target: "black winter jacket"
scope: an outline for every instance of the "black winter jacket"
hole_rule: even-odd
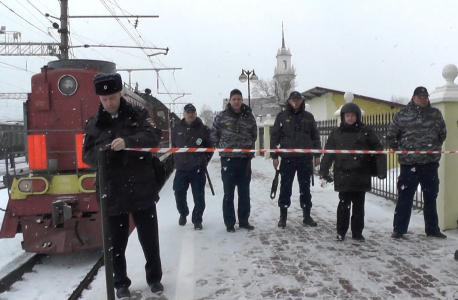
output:
[[[313,115],[305,110],[305,106],[303,102],[296,113],[292,107],[288,102],[286,110],[279,113],[276,118],[271,131],[271,137],[270,141],[271,149],[276,149],[279,144],[281,149],[321,149],[321,143],[319,134],[315,120]],[[272,158],[275,159],[279,156],[283,158],[304,157],[304,154],[292,153],[272,153]],[[322,155],[318,153],[312,155],[319,158]],[[309,153],[308,157],[312,157]]]
[[[175,126],[172,131],[172,147],[185,148],[213,148],[210,136],[210,130],[207,126],[203,124],[201,119],[197,117],[195,121],[189,126],[183,118],[177,126]],[[206,152],[194,153],[174,153],[174,167],[178,170],[191,170],[198,166],[202,166],[205,168],[213,155],[213,152]]]
[[[338,192],[367,191],[371,191],[371,183],[370,166],[369,162],[371,155],[365,154],[341,154],[325,153],[321,161],[320,168],[320,175],[325,176],[329,175],[329,170],[334,162],[334,189]],[[333,129],[324,148],[330,150],[340,149],[345,150],[383,150],[383,147],[374,132],[364,124],[357,121],[353,126],[342,122],[339,128]],[[387,168],[386,159],[386,155],[375,154],[377,169],[377,175],[382,178],[386,177]]]
[[[150,207],[159,200],[158,190],[152,165],[151,154],[146,152],[126,151],[116,151],[108,150],[107,155],[107,167],[108,207],[110,215],[115,215],[123,213],[128,213]],[[161,137],[161,130],[152,127],[148,119],[149,115],[148,110],[138,107],[133,107],[122,96],[117,118],[113,119],[111,115],[103,109],[101,103],[97,114],[88,120],[85,129],[85,137],[83,147],[83,161],[94,168],[98,168],[98,152],[117,138],[122,138],[127,148],[141,147],[146,148],[158,147]],[[97,193],[98,198],[98,177],[96,182]]]

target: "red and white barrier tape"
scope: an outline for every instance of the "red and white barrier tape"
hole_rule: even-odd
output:
[[[458,150],[446,151],[405,151],[383,150],[336,150],[314,149],[245,149],[219,148],[125,148],[125,150],[138,151],[160,153],[178,153],[201,152],[236,152],[234,153],[243,152],[249,152],[253,153],[257,152],[264,153],[268,152],[283,153],[335,153],[358,154],[388,154],[392,153],[401,154],[445,154],[458,153]]]

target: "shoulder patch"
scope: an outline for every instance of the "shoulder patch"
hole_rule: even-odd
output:
[[[156,124],[154,122],[152,118],[147,118],[146,121],[154,128],[156,128]]]

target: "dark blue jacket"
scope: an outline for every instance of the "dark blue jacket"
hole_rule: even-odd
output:
[[[213,146],[210,137],[210,130],[207,126],[203,124],[201,119],[197,117],[195,121],[189,126],[183,118],[177,126],[175,126],[172,131],[172,147],[185,148],[212,148]],[[174,167],[178,170],[191,170],[198,166],[206,167],[214,152],[196,152],[194,153],[174,153]]]

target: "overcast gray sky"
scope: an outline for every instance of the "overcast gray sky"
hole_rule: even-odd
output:
[[[137,31],[125,19],[121,22],[142,45],[171,49],[168,56],[161,55],[153,57],[152,64],[141,50],[96,48],[90,49],[73,49],[76,58],[108,60],[115,62],[119,68],[179,67],[184,69],[176,72],[161,71],[159,93],[193,93],[177,100],[177,95],[157,95],[156,72],[132,72],[132,81],[139,83],[140,89],[151,88],[155,96],[166,103],[192,102],[200,109],[205,102],[214,110],[220,110],[222,99],[228,97],[230,89],[239,88],[246,96],[248,84],[237,81],[242,69],[254,69],[260,78],[269,79],[273,76],[277,51],[281,46],[281,23],[284,22],[286,47],[291,49],[293,64],[297,71],[297,89],[301,92],[316,86],[356,93],[371,97],[389,100],[392,95],[410,97],[415,86],[424,85],[431,91],[445,83],[441,73],[444,66],[449,63],[458,64],[458,1],[399,1],[305,1],[233,0],[229,1],[203,0],[190,1],[186,0],[69,0],[69,15],[110,15],[103,3],[118,14],[123,14],[119,7],[129,14],[159,15],[159,19],[140,19]],[[22,32],[22,42],[53,42],[53,38],[39,30],[47,32],[51,24],[40,12],[60,16],[60,5],[58,0],[0,0],[37,28],[27,23],[0,3],[0,26],[6,26],[8,31]],[[114,19],[70,19],[72,45],[93,44],[136,46],[135,42]],[[53,57],[0,57],[0,92],[30,92],[30,77]],[[128,74],[122,71],[124,81],[128,81]],[[55,38],[59,39],[55,30],[50,29]],[[29,70],[18,70],[9,65]]]

